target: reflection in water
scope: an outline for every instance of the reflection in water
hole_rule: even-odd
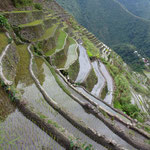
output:
[[[80,68],[77,78],[75,82],[77,83],[81,83],[84,82],[88,75],[91,70],[91,66],[88,56],[86,52],[86,49],[81,45],[79,45],[79,52],[80,50],[79,58]]]
[[[29,120],[24,117],[17,109],[15,112],[8,116],[6,120],[2,123],[1,124],[3,131],[1,136],[4,138],[2,142],[1,144],[0,142],[0,147],[5,150],[27,150],[25,149],[32,150],[41,150],[42,148],[46,149],[48,147],[54,149],[63,149],[62,147],[44,132]]]
[[[62,116],[51,107],[47,104],[45,100],[41,101],[43,100],[37,101],[39,100],[35,100],[35,98],[27,98],[27,99],[31,100],[30,103],[32,103],[34,106],[36,110],[40,109],[42,113],[43,114],[48,117],[46,118],[49,119],[50,119],[57,122],[58,124],[66,129],[67,129],[68,132],[73,134],[76,138],[79,138],[82,142],[83,143],[87,143],[88,146],[88,143],[92,144],[95,150],[105,150],[105,148],[94,141],[85,135],[81,132],[69,122]],[[40,61],[40,59],[43,61],[43,65],[42,68],[44,69],[45,79],[46,81],[47,79],[47,73],[46,75],[45,70],[46,68],[48,72],[50,72],[49,68],[46,65],[42,59],[40,58],[37,58],[37,61]],[[46,83],[48,85],[48,89],[50,85],[54,90],[55,90],[59,89],[53,85],[52,87],[52,85],[53,81],[51,80],[48,81],[50,82],[44,81],[43,87]],[[31,88],[29,91],[32,91]],[[33,96],[34,97],[34,94],[32,94]],[[62,96],[61,93],[60,96]],[[32,93],[34,92],[30,92]],[[27,97],[27,95],[25,96]],[[34,71],[34,68],[33,69]]]
[[[105,84],[105,79],[101,73],[99,69],[99,66],[97,61],[93,61],[95,62],[92,62],[92,65],[98,79],[98,82],[97,83],[92,90],[91,93],[92,94],[99,98],[100,98],[100,94]]]
[[[78,118],[83,121],[90,127],[94,129],[98,132],[108,137],[108,138],[115,139],[115,141],[120,143],[123,146],[129,149],[133,149],[131,150],[135,149],[125,141],[123,140],[118,136],[111,131],[102,121],[98,119],[94,116],[91,114],[86,113],[83,108],[62,90],[57,83],[51,72],[46,64],[43,65],[45,76],[46,76],[45,79],[43,86],[43,87],[49,96],[53,99],[59,104],[65,108],[65,109],[71,113],[77,118]]]
[[[107,69],[103,63],[99,62],[100,64],[100,69],[103,74],[103,75],[105,78],[107,82],[108,92],[105,98],[104,99],[105,102],[111,105],[112,104],[113,96],[114,89],[113,80],[111,76],[107,70]]]

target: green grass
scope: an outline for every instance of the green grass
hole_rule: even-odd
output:
[[[49,68],[57,83],[62,89],[66,94],[71,95],[70,91],[68,91],[64,85],[62,83],[58,77],[54,69],[55,68],[52,68],[48,62],[44,59],[45,62]]]
[[[34,57],[34,59],[33,63],[36,63],[34,65],[36,68],[35,69],[33,68],[34,73],[38,79],[41,85],[43,85],[45,78],[45,76],[43,72],[44,72],[44,70],[42,66],[44,62],[43,59],[42,59],[38,57]]]
[[[82,39],[83,40],[83,44],[87,51],[88,56],[91,57],[98,57],[99,59],[99,49],[95,47],[95,46],[88,38],[84,36]]]
[[[17,14],[18,13],[29,13],[36,12],[40,12],[42,10],[31,10],[33,11],[27,10],[29,11],[15,11],[5,12],[2,14],[9,14],[12,13],[10,14],[15,13]]]
[[[144,71],[144,73],[150,80],[150,72]]]
[[[50,50],[44,55],[49,56],[50,56],[55,53],[56,49],[57,48],[54,48]]]
[[[27,50],[27,45],[18,45],[17,48],[18,53],[20,57],[20,58],[17,68],[16,76],[15,81],[16,86],[19,82],[24,83],[27,85],[31,85],[29,84],[33,83],[33,81],[30,75],[29,68],[30,59],[30,55]]]
[[[35,26],[43,23],[43,20],[38,20],[25,24],[20,25],[18,26],[22,28],[25,27]]]
[[[94,86],[98,81],[98,79],[95,73],[94,69],[92,69],[89,75],[88,76],[88,77],[84,83],[82,83],[83,86],[90,92],[91,92]]]
[[[65,47],[64,48],[64,49],[58,52],[54,55],[53,56],[54,60],[53,58],[52,64],[56,66],[58,68],[63,68],[66,63],[67,59],[67,55],[68,49],[70,45],[70,41],[68,37],[67,40]]]
[[[79,59],[77,59],[69,68],[67,71],[69,75],[69,78],[74,81],[75,81],[78,75],[80,66],[79,63]]]
[[[47,29],[42,37],[38,39],[34,40],[35,41],[39,40],[37,41],[43,41],[41,40],[47,39],[54,36],[54,34],[58,26],[58,24],[54,24],[53,26]]]
[[[53,54],[56,50],[57,49],[62,49],[65,41],[65,39],[67,35],[64,31],[63,32],[61,28],[59,31],[59,34],[57,40],[56,47],[52,49],[46,53],[46,56],[49,56]]]
[[[101,94],[101,98],[103,101],[106,96],[108,92],[108,90],[107,83],[104,88],[102,90]]]
[[[69,37],[70,43],[70,45],[75,44],[76,44],[76,43],[73,38]]]
[[[60,30],[59,33],[60,31],[57,44],[56,49],[61,49],[63,47],[65,40],[65,39],[67,35],[64,31]]]
[[[3,32],[0,32],[0,55],[4,49],[7,45],[8,44],[8,40],[6,36]]]

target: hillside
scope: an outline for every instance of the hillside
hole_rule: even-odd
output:
[[[7,0],[5,4],[9,4],[9,8],[1,6],[0,19],[0,149],[9,150],[27,150],[65,150],[124,150],[149,150],[150,148],[150,108],[150,104],[149,100],[150,96],[150,82],[149,73],[145,72],[146,75],[133,72],[124,62],[121,57],[105,44],[99,40],[85,28],[77,23],[75,19],[53,0],[17,1],[13,1]]]
[[[128,49],[124,49],[124,44],[130,44],[130,45],[135,47],[135,51],[136,50],[143,56],[141,57],[146,57],[150,58],[149,48],[150,46],[150,22],[134,16],[123,8],[120,4],[113,0],[95,0],[94,2],[89,0],[75,0],[73,3],[68,0],[61,1],[57,0],[64,8],[74,15],[77,20],[81,24],[85,27],[95,35],[102,41],[112,48],[117,52],[115,48],[118,45],[121,50],[122,48],[122,51],[127,51],[128,53]],[[121,55],[126,62],[127,63],[132,67],[131,63],[132,64],[137,65],[136,69],[134,68],[137,72],[139,68],[143,69],[144,65],[143,64],[139,65],[130,59],[129,61],[126,61],[126,58],[124,58],[124,55]],[[72,9],[69,9],[68,6],[71,7],[72,5]],[[138,57],[137,61],[141,60]],[[80,10],[78,11],[75,10]]]
[[[141,0],[143,1],[139,0],[116,0],[119,2],[127,9],[132,13],[137,16],[141,17],[145,19],[148,19],[149,21],[150,17],[150,1],[148,0]]]

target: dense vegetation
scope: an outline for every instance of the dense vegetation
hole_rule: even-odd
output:
[[[146,19],[150,19],[150,0],[116,0],[119,2],[126,8],[135,15]]]
[[[15,6],[16,7],[29,6],[33,3],[33,0],[12,0]]]
[[[84,26],[90,31],[94,33],[98,38],[109,46],[112,47],[119,44],[120,46],[121,51],[127,51],[128,54],[128,49],[124,49],[124,45],[121,44],[130,44],[134,46],[142,55],[144,57],[150,57],[149,49],[150,45],[150,22],[145,20],[141,18],[139,18],[133,15],[127,11],[117,2],[113,0],[95,0],[94,2],[89,0],[77,0],[73,1],[65,0],[63,2],[59,0],[57,0],[62,6],[75,16],[75,17],[78,21],[80,23]],[[141,65],[140,66],[140,68],[143,68],[142,63],[138,62],[137,66]],[[130,60],[130,63],[136,62],[131,60]],[[140,61],[140,59],[136,59],[136,61]],[[124,60],[127,62],[125,58]]]
[[[138,56],[138,55],[134,53],[137,49],[135,48],[137,47],[127,44],[119,44],[114,46],[113,45],[113,50],[117,51],[115,52],[117,53],[121,56],[126,63],[134,70],[138,72],[139,72],[143,69],[145,69],[144,63],[141,58],[140,60]]]
[[[149,91],[144,91],[142,87],[138,85],[133,81],[131,76],[129,72],[126,72],[126,71],[123,66],[123,60],[122,62],[121,58],[115,59],[117,61],[114,61],[114,65],[111,64],[107,62],[103,59],[101,57],[101,59],[105,64],[107,67],[107,68],[114,79],[115,87],[114,97],[114,101],[113,103],[115,108],[116,108],[122,111],[126,114],[133,118],[139,120],[137,121],[143,122],[145,119],[145,114],[141,112],[137,105],[133,105],[131,102],[131,97],[130,86],[134,88],[137,92],[142,93],[148,94],[146,93]],[[113,57],[116,58],[115,54],[113,54]]]
[[[7,29],[11,28],[10,27],[10,26],[7,19],[2,15],[0,15],[0,28],[4,28],[3,27]]]

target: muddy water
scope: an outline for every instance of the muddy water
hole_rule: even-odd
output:
[[[82,88],[78,87],[75,88],[82,93],[90,99],[95,102],[103,108],[114,115],[118,116],[119,117],[125,121],[125,122],[129,122],[130,124],[130,120],[120,114],[115,111],[110,107],[108,106],[100,100],[92,96],[88,93]]]
[[[76,87],[76,91],[77,90],[91,100],[96,103],[103,108],[112,114],[117,116],[122,119],[126,122],[129,122],[130,124],[130,120],[118,113],[110,107],[107,105],[101,100],[91,95],[82,88],[80,87]],[[60,80],[65,87],[75,96],[80,100],[84,102],[87,102],[87,99],[83,97],[83,96],[79,94],[69,86],[68,86],[64,80],[58,75],[57,75]]]
[[[27,93],[28,94],[24,94],[25,97],[30,100],[30,104],[31,102],[32,104],[36,110],[40,110],[44,116],[45,115],[48,118],[46,119],[50,119],[57,122],[57,123],[63,127],[75,136],[75,137],[80,139],[82,143],[92,144],[94,149],[97,150],[102,149],[100,150],[104,150],[106,149],[102,146],[98,144],[94,141],[92,140],[81,132],[76,128],[62,116],[58,113],[51,107],[49,106],[43,98],[42,96],[36,88],[36,92],[35,92],[30,88]],[[42,59],[38,58],[36,58],[34,59],[37,64],[39,64],[40,63]],[[42,79],[40,76],[44,76],[42,74],[37,78],[40,80]],[[34,73],[36,69],[34,69],[35,65],[33,65],[33,67]],[[43,61],[43,66],[47,66],[44,63]],[[41,99],[39,99],[38,95],[39,97],[40,95]],[[38,96],[35,95],[36,93]],[[46,78],[46,77],[44,74],[45,78]],[[47,79],[44,79],[44,81],[45,80]],[[50,86],[49,82],[48,83]],[[35,91],[35,86],[34,89]],[[55,89],[54,86],[53,88]],[[32,94],[32,99],[31,97]],[[38,97],[37,99],[35,98]],[[29,93],[30,91],[30,95]]]
[[[2,143],[0,143],[1,148],[2,148],[5,150],[27,150],[25,149],[34,150],[38,150],[50,148],[51,149],[64,149],[56,142],[44,132],[40,129],[37,126],[27,119],[16,109],[15,112],[14,112],[7,117],[5,121],[0,124],[2,128],[2,132],[1,136],[5,138],[4,139]]]
[[[92,68],[87,54],[85,48],[81,45],[79,45],[79,60],[80,68],[77,78],[75,82],[78,83],[82,83],[87,77]]]
[[[84,91],[84,89],[80,88],[77,89],[82,93],[83,91],[84,95],[85,95],[95,102],[101,106],[103,106],[101,107],[106,109],[104,110],[106,110],[117,116],[122,119],[126,122],[131,123],[130,120],[127,119],[127,118],[116,112],[111,108],[101,101],[92,96]],[[118,125],[118,126],[124,130],[126,131],[124,132],[133,133],[133,136],[134,134],[136,138],[140,138],[139,139],[144,141],[148,139],[138,133],[134,131],[129,129],[121,123],[117,121],[114,122]],[[80,100],[83,102],[87,102],[86,98],[85,98],[81,95],[79,94],[69,86],[64,81],[59,75],[57,75],[65,87],[75,96]],[[101,102],[99,103],[96,102]],[[112,111],[109,111],[110,110]]]
[[[50,97],[54,99],[55,101],[61,105],[67,110],[73,114],[75,116],[83,121],[90,127],[96,130],[100,133],[107,136],[108,138],[115,139],[115,141],[119,143],[123,146],[131,150],[135,149],[134,148],[119,137],[112,132],[103,122],[99,120],[95,117],[92,115],[85,112],[83,108],[70,97],[65,93],[63,91],[59,86],[55,80],[55,79],[51,73],[48,67],[44,63],[43,68],[44,68],[45,80],[43,84],[43,87]]]
[[[101,93],[103,86],[104,88],[105,83],[105,79],[101,73],[99,69],[99,66],[97,61],[93,61],[95,62],[92,62],[92,65],[98,79],[98,82],[97,83],[92,90],[91,93],[92,94],[97,97],[99,98],[100,97],[100,93]]]
[[[53,149],[64,149],[60,147],[58,143],[57,143],[45,133],[34,124],[23,116],[15,107],[16,106],[12,105],[8,96],[3,90],[4,89],[0,88],[0,142],[0,148],[4,149],[5,150],[26,150],[24,149],[41,150],[42,148],[46,148],[45,149],[50,147]]]
[[[29,55],[27,50],[27,46],[19,46],[18,49],[20,57],[20,61],[17,69],[16,81],[16,85],[17,89],[21,92],[22,96],[22,97],[27,103],[31,110],[33,109],[38,115],[42,117],[44,113],[45,117],[48,114],[54,113],[55,114],[51,108],[49,108],[35,84],[30,75],[29,68],[30,55]],[[5,124],[9,123],[7,122],[12,122],[14,124],[15,128],[13,128],[8,132],[10,132],[17,129],[18,128],[23,129],[20,131],[16,131],[17,133],[16,132],[17,137],[20,133],[24,136],[21,141],[23,146],[19,145],[16,147],[20,150],[21,147],[24,150],[26,146],[28,150],[32,149],[36,149],[34,150],[40,149],[38,150],[45,149],[49,149],[47,148],[54,149],[63,149],[61,146],[45,133],[34,124],[27,119],[17,111],[14,114],[13,113]],[[44,76],[42,76],[41,79],[42,82],[44,80]],[[23,132],[27,130],[29,130],[29,132]],[[23,138],[28,139],[24,141]],[[24,128],[21,126],[26,125]],[[39,64],[38,64],[39,66],[41,65]],[[40,70],[41,72],[43,71],[41,70]],[[20,119],[20,123],[19,121]],[[34,138],[33,136],[34,134]]]

